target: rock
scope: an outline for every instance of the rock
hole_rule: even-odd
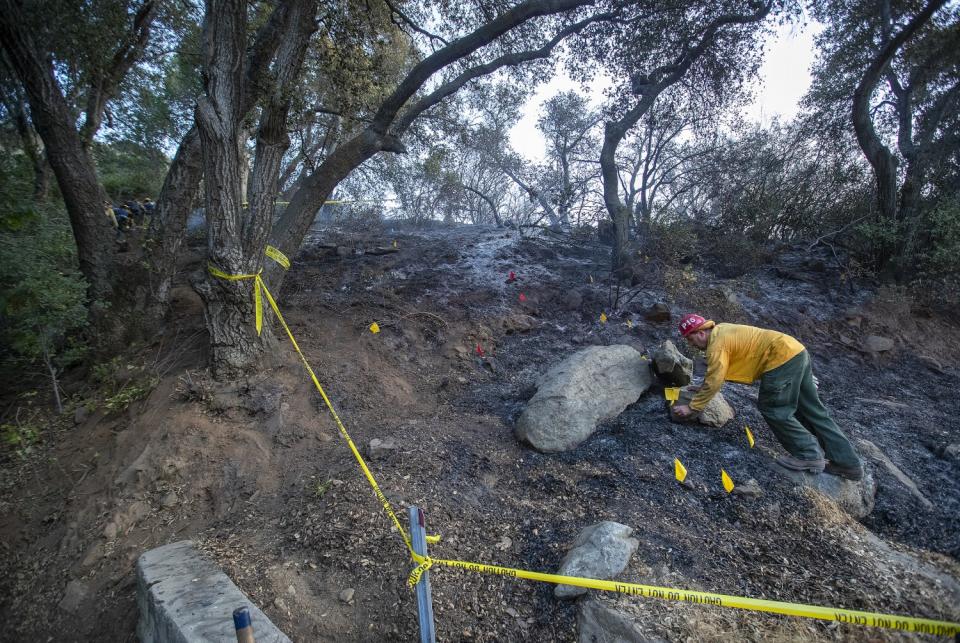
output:
[[[294,586],[290,584],[287,588],[286,592],[291,596],[296,596],[296,590]]]
[[[928,368],[939,375],[947,375],[944,365],[936,359],[932,357],[924,355],[919,355],[918,360]]]
[[[642,312],[644,319],[657,323],[669,322],[671,318],[671,313],[670,308],[665,302],[657,302]]]
[[[89,597],[90,589],[86,584],[76,580],[71,580],[67,585],[65,589],[64,595],[58,606],[60,609],[70,613],[76,613],[82,604]]]
[[[335,252],[338,257],[346,257],[352,255],[352,250],[345,246],[336,246]]]
[[[529,315],[517,313],[509,316],[502,319],[500,324],[507,334],[522,332],[526,332],[536,328],[538,324],[536,319]]]
[[[289,612],[289,608],[281,597],[276,597],[273,602],[273,605],[275,608],[284,612]]]
[[[637,549],[639,544],[638,540],[630,537],[634,530],[626,525],[610,521],[605,521],[590,526],[581,531],[570,550],[562,561],[558,574],[600,579],[610,579],[621,573],[626,567],[630,558]],[[568,585],[558,585],[553,592],[557,598],[573,598],[587,592],[587,589]]]
[[[355,589],[351,588],[348,588],[341,591],[338,596],[339,600],[345,603],[349,604],[353,602],[355,594]]]
[[[569,290],[563,295],[562,304],[564,309],[572,311],[581,309],[583,302],[583,298],[581,293],[577,290]]]
[[[655,350],[651,356],[654,371],[662,385],[674,387],[687,385],[691,382],[693,370],[693,361],[682,354],[672,341],[666,340]]]
[[[96,542],[88,549],[81,563],[81,567],[92,567],[105,557],[105,552],[102,543]]]
[[[85,405],[81,404],[75,411],[73,421],[75,425],[79,425],[84,423],[90,416],[90,412]]]
[[[162,507],[167,508],[171,508],[175,506],[179,503],[179,498],[175,491],[170,491],[162,498],[160,502]]]
[[[540,379],[537,392],[527,405],[516,423],[515,436],[541,452],[558,452],[574,448],[588,438],[595,430],[599,422],[617,416],[650,387],[652,377],[649,368],[639,352],[630,346],[615,345],[611,346],[595,346],[580,350],[552,368]]]
[[[891,475],[896,479],[928,510],[932,510],[934,507],[933,503],[921,492],[913,480],[908,476],[894,463],[890,459],[875,443],[865,439],[857,439],[856,441],[862,455],[868,458],[881,466]]]
[[[671,419],[676,422],[697,422],[704,425],[718,428],[722,427],[735,417],[736,413],[734,409],[726,400],[722,393],[718,392],[701,412],[688,419],[680,419],[673,415],[673,407],[670,407]],[[679,399],[675,405],[686,405],[692,400],[696,393],[695,387],[687,387],[681,390]]]
[[[242,605],[249,607],[258,642],[289,643],[290,639],[280,632],[260,609],[212,562],[198,551],[191,541],[181,541],[150,550],[141,555],[136,563],[137,591],[136,598],[140,613],[137,625],[137,639],[143,643],[153,643],[183,641],[235,641],[230,615],[235,608]],[[283,601],[275,600],[276,608],[289,612]]]
[[[854,481],[824,473],[814,475],[807,473],[789,470],[772,461],[771,466],[773,470],[794,483],[817,491],[832,500],[842,509],[855,518],[863,518],[870,514],[874,507],[876,491],[876,483],[872,471],[867,467],[863,479],[859,481]]]
[[[755,479],[751,478],[746,481],[747,482],[735,484],[734,488],[732,492],[734,495],[738,495],[746,497],[758,497],[762,495],[762,491],[758,483]]]
[[[954,443],[944,447],[942,453],[943,457],[950,459],[960,459],[960,443]]]
[[[739,301],[738,297],[734,291],[727,286],[724,285],[719,288],[719,292],[723,297],[726,302],[732,306],[739,306]]]
[[[666,643],[661,638],[644,634],[637,623],[623,613],[605,606],[595,598],[579,601],[577,617],[578,637],[578,643]]]
[[[398,447],[394,440],[391,438],[382,439],[378,438],[374,438],[369,442],[368,449],[368,456],[372,459],[376,459],[381,458],[396,450]]]
[[[109,541],[111,541],[115,539],[119,531],[118,525],[112,521],[105,526],[103,533],[104,537]]]
[[[893,350],[895,345],[893,340],[888,338],[876,335],[869,335],[863,339],[861,345],[863,351],[870,353],[876,353],[889,351]]]

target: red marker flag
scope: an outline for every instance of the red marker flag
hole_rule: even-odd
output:
[[[508,275],[507,283],[511,283],[516,280],[516,276],[514,271],[510,271]]]
[[[478,343],[476,347],[476,355],[480,357],[484,357],[484,351],[481,345]]]
[[[527,298],[525,296],[523,293],[520,293],[519,297],[519,301],[521,302],[525,302]]]

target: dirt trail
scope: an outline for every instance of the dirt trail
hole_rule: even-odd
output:
[[[773,265],[736,280],[719,280],[700,270],[665,279],[656,269],[623,310],[612,308],[605,276],[608,248],[553,235],[525,237],[512,230],[461,228],[451,230],[352,233],[329,228],[316,236],[345,250],[308,246],[297,259],[278,299],[300,343],[391,503],[400,510],[413,503],[425,509],[430,530],[443,536],[436,555],[553,572],[580,529],[602,519],[632,525],[641,545],[623,579],[642,583],[956,620],[960,603],[960,464],[942,449],[960,441],[960,403],[954,393],[960,331],[928,311],[912,311],[894,296],[846,284],[827,269],[809,279]],[[142,352],[168,369],[150,396],[119,414],[98,410],[77,426],[50,432],[41,458],[4,464],[0,609],[10,639],[132,640],[136,619],[133,564],[142,550],[184,538],[196,539],[295,641],[412,640],[416,635],[415,598],[403,583],[412,565],[299,364],[282,341],[257,378],[226,386],[205,376],[201,309],[192,290],[178,289],[174,340]],[[795,335],[811,350],[825,401],[851,437],[870,440],[914,482],[933,510],[886,470],[878,469],[877,509],[860,524],[815,494],[793,488],[767,467],[780,450],[754,407],[755,388],[728,385],[725,391],[739,416],[722,430],[670,424],[660,392],[653,389],[574,451],[545,456],[517,443],[512,424],[548,367],[584,345],[626,343],[643,350],[673,335],[673,323],[646,323],[641,311],[660,300],[721,319],[773,326]],[[432,579],[440,640],[576,640],[575,605],[554,600],[550,586],[442,569]],[[600,599],[634,615],[650,635],[675,640],[902,640],[904,634],[716,608],[604,595]],[[728,496],[718,484],[720,467],[741,482],[753,477],[764,492],[759,498]],[[872,358],[849,341],[860,332],[894,337],[897,349]],[[671,476],[675,456],[686,464],[695,485],[681,488]],[[81,596],[76,614],[58,607],[70,580]],[[399,252],[375,256],[355,253],[397,240]],[[394,441],[395,448],[368,453],[373,438]],[[752,427],[758,448],[746,448],[743,425]],[[355,590],[349,604],[339,598],[344,589]]]

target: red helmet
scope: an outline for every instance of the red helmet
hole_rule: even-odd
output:
[[[706,319],[699,315],[691,313],[683,316],[678,325],[678,329],[682,337],[685,337],[701,328],[707,321]]]

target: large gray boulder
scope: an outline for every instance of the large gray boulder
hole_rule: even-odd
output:
[[[671,340],[665,340],[653,353],[651,357],[654,370],[660,382],[666,386],[686,386],[692,381],[693,365],[692,360],[683,355]]]
[[[573,449],[589,437],[596,429],[599,422],[615,417],[651,386],[651,376],[648,364],[634,347],[623,345],[589,347],[572,355],[551,369],[541,377],[537,392],[527,405],[518,420],[515,429],[516,437],[543,452],[558,452]]]
[[[874,507],[877,487],[874,476],[870,468],[866,466],[864,478],[859,481],[853,481],[826,473],[813,474],[786,469],[773,461],[770,466],[778,473],[792,481],[797,485],[816,490],[833,501],[842,509],[855,518],[859,519],[865,517],[871,513]]]
[[[590,526],[581,531],[570,550],[562,561],[558,574],[563,575],[607,580],[613,578],[624,570],[639,544],[638,540],[630,537],[633,532],[632,528],[622,524],[610,521],[605,521]],[[570,585],[557,585],[554,593],[557,598],[573,598],[585,593],[587,589]]]
[[[726,400],[722,393],[718,392],[701,412],[686,419],[682,419],[675,416],[671,406],[671,419],[680,422],[696,422],[708,426],[718,428],[723,426],[735,417],[736,413],[734,409]],[[680,391],[680,396],[675,405],[688,405],[697,392],[697,387],[686,387]]]
[[[579,602],[577,615],[578,637],[579,643],[665,643],[664,639],[644,634],[637,623],[627,615],[604,605],[600,601],[593,599],[586,599]]]

